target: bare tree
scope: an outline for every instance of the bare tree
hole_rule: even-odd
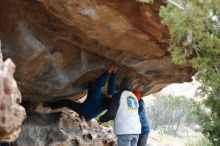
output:
[[[176,135],[174,136],[176,136],[181,125],[186,124],[187,124],[187,121],[186,120],[188,115],[192,112],[192,108],[193,106],[192,102],[184,97],[174,97],[170,95],[166,96],[160,95],[156,95],[152,103],[148,104],[147,102],[146,105],[146,112],[148,116],[150,125],[151,125],[151,128],[155,130],[159,130],[166,134]]]

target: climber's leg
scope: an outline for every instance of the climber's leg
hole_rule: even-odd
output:
[[[62,99],[64,100],[61,100],[53,102],[46,102],[46,105],[51,107],[51,109],[55,109],[59,108],[66,107],[73,110],[79,114],[81,115],[81,103],[78,103],[71,100],[66,99]]]

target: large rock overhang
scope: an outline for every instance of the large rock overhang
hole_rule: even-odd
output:
[[[191,80],[192,70],[190,65],[178,66],[173,64],[168,49],[169,32],[166,26],[163,25],[159,16],[159,8],[163,4],[161,0],[153,4],[146,4],[140,3],[134,0],[92,0],[88,1],[82,0],[15,0],[0,0],[0,36],[3,46],[3,56],[6,58],[12,58],[16,65],[16,79],[24,100],[34,101],[39,102],[72,96],[76,98],[84,95],[85,93],[88,81],[94,79],[108,66],[113,63],[118,65],[118,82],[124,75],[131,75],[135,83],[135,89],[141,91],[146,95],[156,92],[171,83],[179,83]]]

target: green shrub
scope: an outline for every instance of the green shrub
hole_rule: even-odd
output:
[[[209,141],[208,139],[203,136],[201,137],[199,137],[199,138],[195,140],[191,140],[185,143],[185,146],[213,146]]]

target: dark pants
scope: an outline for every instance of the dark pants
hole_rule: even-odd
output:
[[[137,146],[147,146],[148,134],[140,134],[139,137]]]
[[[9,143],[0,143],[0,146],[11,146],[11,144]]]
[[[45,104],[49,106],[50,107],[52,108],[50,109],[55,109],[59,108],[66,107],[70,109],[71,109],[77,113],[81,116],[82,116],[82,111],[81,113],[82,109],[81,111],[82,104],[80,103],[75,102],[71,100],[66,99],[62,99],[64,100],[61,100],[53,102],[48,102]]]

